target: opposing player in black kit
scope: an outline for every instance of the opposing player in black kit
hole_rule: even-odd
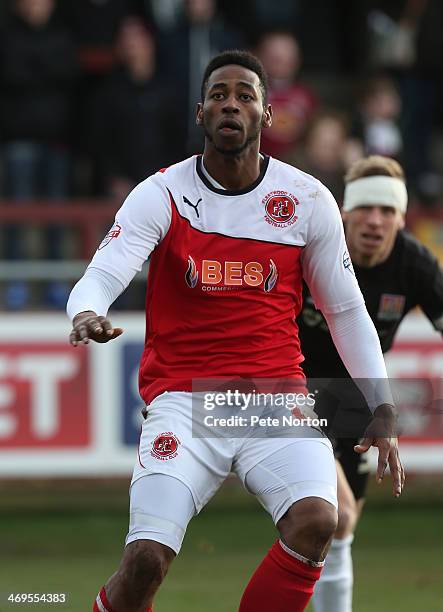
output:
[[[345,177],[346,186],[344,199],[343,214],[350,257],[342,262],[357,277],[369,313],[378,332],[383,352],[390,350],[402,319],[414,306],[420,306],[436,330],[443,331],[443,274],[438,262],[428,249],[403,229],[407,202],[407,195],[403,170],[395,160],[379,156],[372,156],[355,162]],[[359,440],[351,437],[336,438],[335,450],[337,461],[339,509],[338,527],[327,558],[324,570],[315,590],[313,601],[316,612],[349,612],[352,608],[352,587],[353,579],[351,549],[354,529],[363,506],[368,477],[367,455],[361,452],[367,447],[363,443],[355,448]],[[324,318],[305,288],[303,308],[298,320],[305,360],[303,367],[308,379],[322,378],[333,379],[336,389],[341,388],[339,380],[349,377],[334,345]],[[338,416],[336,427],[332,426],[331,435],[340,435],[342,425]],[[327,408],[331,407],[331,396],[328,392]],[[364,401],[357,389],[355,394]]]

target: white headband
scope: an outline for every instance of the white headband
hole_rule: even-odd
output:
[[[343,210],[350,211],[357,207],[366,206],[387,206],[395,208],[404,214],[406,212],[408,195],[405,184],[401,179],[387,176],[378,175],[360,178],[347,184],[345,188]]]

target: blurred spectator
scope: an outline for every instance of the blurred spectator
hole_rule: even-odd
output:
[[[368,24],[370,36],[370,50],[372,66],[378,70],[397,69],[408,69],[412,67],[416,58],[416,47],[415,42],[417,30],[428,0],[372,0],[372,9],[368,15]]]
[[[56,0],[15,0],[12,4],[12,13],[2,32],[0,40],[0,79],[2,84],[1,105],[1,146],[4,165],[4,196],[16,200],[39,197],[57,199],[67,197],[69,189],[69,149],[68,136],[71,113],[70,95],[73,87],[76,70],[74,47],[69,33],[55,16]],[[25,254],[25,245],[18,227],[14,226],[7,229],[5,237],[5,256],[11,259],[23,258]],[[27,286],[22,283],[11,283],[6,292],[6,300],[10,308],[20,308],[26,305],[28,294]],[[51,228],[46,234],[46,257],[56,258],[60,256],[62,236],[57,228]]]
[[[299,17],[303,2],[300,0],[278,0],[278,2],[269,2],[269,0],[252,0],[252,6],[257,25],[261,31],[266,30],[277,29],[290,27],[294,27],[296,22]]]
[[[179,108],[186,109],[186,140],[188,153],[193,154],[201,151],[203,144],[203,132],[195,126],[196,105],[200,98],[200,89],[203,72],[206,65],[213,56],[222,51],[229,48],[237,48],[243,46],[243,39],[238,32],[228,27],[217,13],[217,5],[215,0],[184,0],[185,13],[181,22],[177,28],[161,37],[162,68],[170,79],[175,84],[176,102]]]
[[[140,19],[129,16],[123,23],[118,34],[116,46],[116,68],[95,99],[92,123],[96,149],[104,176],[106,193],[120,199],[124,198],[135,185],[160,168],[179,160],[182,156],[183,135],[179,131],[178,114],[180,110],[171,94],[172,87],[160,77],[157,69],[156,48],[153,36]]]
[[[132,11],[138,0],[61,0],[59,8],[65,22],[71,30],[76,46],[78,59],[80,66],[80,78],[74,96],[75,113],[72,124],[72,137],[75,150],[74,181],[75,192],[81,194],[101,196],[103,191],[100,173],[93,163],[92,152],[93,144],[91,137],[89,113],[92,99],[114,67],[114,49],[117,33],[123,21]]]
[[[405,102],[410,114],[406,134],[408,148],[407,167],[417,192],[429,203],[439,202],[443,194],[443,159],[433,150],[436,143],[435,136],[440,135],[440,148],[443,148],[443,69],[442,65],[443,49],[443,2],[439,0],[421,0],[423,5],[421,16],[417,19],[416,42],[416,59],[412,77],[409,81],[415,91],[414,97],[405,92]]]
[[[183,0],[140,0],[143,15],[148,17],[154,23],[157,30],[165,32],[172,29],[177,26],[183,9]]]
[[[273,120],[271,128],[263,131],[262,138],[262,151],[283,160],[288,152],[294,155],[294,150],[302,138],[307,123],[311,117],[317,105],[316,96],[311,89],[297,80],[302,61],[300,49],[296,39],[291,33],[274,31],[264,35],[259,42],[257,52],[268,74],[269,82],[269,101],[273,108]]]
[[[236,3],[231,0],[219,0],[218,5],[230,22],[240,29],[251,43],[255,44],[258,38],[262,36],[264,32],[276,29],[288,29],[296,33],[302,17],[304,0],[278,0],[278,2],[271,2],[268,0],[242,0],[241,4],[242,10],[239,10],[240,3]]]
[[[403,103],[402,123],[405,144],[404,161],[411,191],[427,202],[433,202],[442,194],[441,161],[439,172],[436,167],[438,163],[437,157],[434,153],[436,129],[443,127],[443,72],[441,64],[443,49],[443,39],[441,33],[443,25],[443,3],[439,0],[400,0],[385,2],[380,0],[369,15],[369,27],[372,37],[372,61],[376,66],[389,71],[397,83]]]
[[[374,67],[383,69],[390,68],[410,68],[415,58],[414,30],[407,21],[405,24],[402,20],[398,23],[383,11],[375,10],[369,14],[368,21],[369,29],[371,34],[370,57],[372,63]]]
[[[101,75],[111,71],[113,64],[113,49],[118,30],[122,22],[128,14],[132,14],[135,0],[62,0],[60,8],[65,21],[71,29],[78,49],[78,53],[83,73]]]
[[[71,118],[70,94],[72,90],[76,71],[74,48],[70,35],[54,15],[55,0],[14,0],[12,16],[2,31],[0,42],[0,77],[2,85],[1,102],[1,135],[5,177],[5,196],[12,198],[30,198],[39,196],[57,198],[65,197],[68,192],[68,142],[69,122]]]
[[[373,0],[299,0],[302,5],[296,31],[305,58],[304,68],[308,74],[314,73],[318,76],[335,79],[345,73],[352,74],[360,74],[366,67],[367,48],[368,44],[367,29],[367,6]]]
[[[354,136],[361,141],[365,155],[380,155],[401,160],[403,151],[403,141],[400,126],[401,100],[393,81],[387,77],[378,77],[369,81],[361,98],[358,109],[354,129]]]
[[[362,157],[363,151],[349,139],[349,122],[346,116],[338,112],[330,110],[326,110],[317,114],[309,123],[303,145],[294,157],[287,155],[287,161],[302,170],[316,177],[330,189],[337,201],[341,202],[343,197],[344,185],[343,177],[351,163]]]
[[[0,5],[0,27],[2,27],[4,23],[7,18],[8,14],[8,6],[6,2],[1,2]]]

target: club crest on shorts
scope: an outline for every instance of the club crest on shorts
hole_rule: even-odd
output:
[[[122,228],[120,224],[116,222],[115,222],[98,247],[98,250],[100,250],[106,246],[110,243],[112,239],[118,238],[121,232]]]
[[[178,453],[178,448],[181,443],[179,439],[176,435],[171,432],[164,432],[156,436],[156,437],[152,443],[151,455],[156,458],[164,461],[172,459],[176,457]]]
[[[264,218],[266,222],[275,227],[283,228],[291,225],[295,223],[298,217],[295,213],[296,208],[299,204],[298,199],[293,195],[285,191],[278,190],[271,192],[261,201],[264,206],[265,214]]]

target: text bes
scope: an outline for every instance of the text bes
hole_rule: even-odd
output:
[[[257,262],[249,262],[245,264],[237,261],[235,262],[228,261],[223,264],[215,260],[202,260],[202,283],[207,284],[217,284],[222,283],[227,286],[240,286],[244,284],[253,287],[259,286],[264,282],[263,271],[263,266]]]

